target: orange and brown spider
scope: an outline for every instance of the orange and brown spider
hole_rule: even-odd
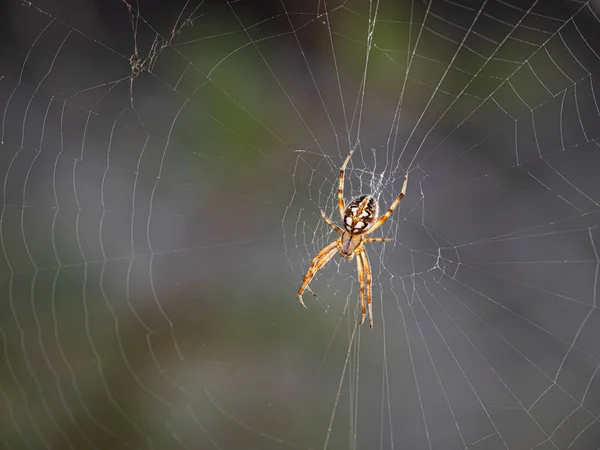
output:
[[[405,177],[401,192],[383,216],[378,219],[378,203],[372,196],[366,195],[361,196],[352,201],[346,209],[343,197],[345,169],[356,147],[355,145],[350,151],[340,170],[338,193],[338,206],[345,230],[336,225],[321,211],[322,219],[342,236],[322,249],[313,259],[304,277],[302,285],[298,291],[298,298],[301,305],[306,308],[302,298],[303,291],[308,290],[312,293],[308,285],[317,272],[339,251],[339,256],[351,260],[357,256],[357,269],[360,285],[360,294],[362,314],[360,324],[364,322],[366,314],[365,301],[365,291],[367,299],[370,326],[373,326],[371,289],[372,277],[370,264],[363,243],[368,242],[382,242],[391,241],[391,239],[376,237],[364,237],[375,231],[389,218],[404,196],[407,185],[408,173]]]

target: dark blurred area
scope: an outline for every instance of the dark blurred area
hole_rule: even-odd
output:
[[[3,2],[0,7],[0,449],[484,449],[600,449],[600,316],[598,312],[600,177],[600,107],[600,9],[594,2],[578,1],[252,1],[33,0]],[[359,145],[346,174],[345,200],[372,193],[384,211],[399,193],[405,173],[409,173],[407,196],[377,234],[392,242],[366,244],[373,271],[374,328],[359,327],[359,286],[355,263],[335,257],[310,284],[317,297],[306,294],[307,312],[299,305],[295,294],[312,257],[337,236],[321,219],[320,209],[339,224],[337,197],[339,167],[354,144]]]

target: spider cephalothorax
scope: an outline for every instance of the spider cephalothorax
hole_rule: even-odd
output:
[[[298,292],[298,299],[302,306],[306,307],[302,299],[302,293],[307,289],[312,293],[308,285],[317,272],[338,252],[340,256],[352,260],[356,255],[357,259],[357,268],[360,284],[360,293],[362,313],[360,323],[363,323],[366,315],[365,300],[365,293],[367,298],[370,326],[373,326],[371,295],[371,269],[363,243],[368,242],[385,242],[391,239],[364,237],[379,228],[390,216],[405,195],[408,175],[406,175],[401,192],[384,215],[378,218],[378,203],[372,196],[364,195],[354,200],[346,207],[343,200],[344,177],[345,169],[356,147],[353,147],[350,151],[340,170],[338,193],[338,206],[345,230],[337,226],[321,211],[323,219],[337,232],[342,236],[323,248],[313,259],[304,277],[302,285]]]

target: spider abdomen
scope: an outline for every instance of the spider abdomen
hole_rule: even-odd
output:
[[[370,196],[361,196],[350,203],[347,207],[344,214],[344,226],[347,231],[352,234],[361,234],[368,230],[376,220],[378,215],[378,205],[375,199]]]

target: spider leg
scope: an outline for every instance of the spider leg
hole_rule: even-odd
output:
[[[325,214],[321,209],[321,214],[324,221],[332,228],[337,232],[341,234],[345,233],[344,232],[341,228],[334,224]]]
[[[363,239],[363,242],[390,242],[394,240],[390,238],[375,237],[377,238],[368,238],[368,237]]]
[[[336,252],[340,244],[339,239],[329,244],[320,251],[313,259],[304,277],[302,285],[298,291],[298,299],[301,305],[305,308],[307,308],[302,299],[302,294],[308,287],[308,285],[317,272],[319,270],[331,259]],[[308,289],[311,293],[313,292],[309,289]]]
[[[353,153],[359,144],[357,143],[350,151],[343,164],[340,169],[339,181],[338,194],[338,202],[340,214],[342,221],[344,218],[345,206],[343,197],[344,183],[344,175],[346,167]]]
[[[373,232],[379,228],[391,215],[400,202],[404,196],[406,191],[407,184],[408,174],[406,174],[401,192],[386,212],[386,213],[379,218],[368,230],[365,234],[369,234]]]
[[[357,265],[357,270],[360,286],[361,313],[361,316],[359,324],[362,325],[364,322],[366,316],[365,299],[365,295],[364,272],[363,261],[359,253],[356,259]]]
[[[369,318],[369,322],[371,329],[373,326],[372,301],[372,276],[370,264],[364,247],[359,250],[358,258],[362,259],[362,264],[365,272],[366,284],[365,291],[366,289],[367,302]],[[361,325],[364,320],[364,302],[363,304],[363,316],[361,320]]]

